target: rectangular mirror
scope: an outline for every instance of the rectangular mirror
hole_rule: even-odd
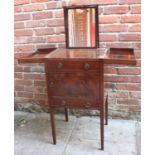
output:
[[[97,5],[93,6],[95,5],[91,6],[80,6],[64,7],[64,12],[65,18],[64,16],[65,23],[66,41],[66,47],[69,48],[97,48],[98,46],[98,7]]]

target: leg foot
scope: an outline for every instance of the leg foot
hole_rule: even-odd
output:
[[[65,121],[68,122],[68,110],[69,109],[65,108]]]
[[[101,143],[101,150],[104,150],[104,109],[103,109],[101,110],[100,111],[100,129]]]
[[[105,105],[105,125],[108,125],[108,96],[107,94]]]
[[[54,111],[52,110],[50,114],[51,118],[51,124],[52,132],[53,144],[57,145],[56,144],[56,136],[55,123],[54,115]]]

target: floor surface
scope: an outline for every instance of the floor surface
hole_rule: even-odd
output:
[[[74,116],[69,116],[69,122],[64,122],[65,118],[64,115],[55,115],[56,120],[57,138],[57,145],[53,145],[52,142],[50,122],[49,114],[45,113],[33,113],[15,112],[15,155],[140,155],[140,122],[129,120],[109,119],[109,124],[105,128],[105,147],[104,151],[100,150],[100,126],[99,117],[81,117],[77,118]]]

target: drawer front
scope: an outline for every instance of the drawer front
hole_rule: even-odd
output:
[[[52,61],[47,64],[48,72],[52,72],[52,71],[56,72],[67,71],[79,71],[77,70],[82,71],[86,71],[84,72],[91,71],[95,71],[99,70],[99,62],[97,61],[67,61],[61,60],[63,61],[59,60],[61,61],[55,60]]]
[[[97,101],[93,100],[87,99],[70,98],[56,97],[55,97],[51,97],[51,101],[50,102],[51,106],[58,107],[65,107],[72,108],[91,109],[98,109],[99,107],[99,101],[95,100]]]
[[[100,74],[95,72],[90,74],[91,73],[82,73],[76,72],[74,73],[58,73],[52,74],[49,78],[48,82],[50,95],[53,96],[71,97],[72,97],[81,98],[79,97],[85,98],[99,99],[99,76]]]

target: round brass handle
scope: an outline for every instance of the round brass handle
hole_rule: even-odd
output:
[[[87,63],[85,63],[84,66],[84,70],[87,71],[90,67],[91,66]]]
[[[58,70],[59,69],[62,69],[63,67],[63,63],[59,62],[57,65]]]
[[[66,102],[67,101],[63,100],[61,102],[61,106],[65,106]]]
[[[89,108],[91,106],[91,102],[86,102],[84,106],[87,108]]]
[[[54,82],[50,82],[50,87],[53,87],[54,86]]]

